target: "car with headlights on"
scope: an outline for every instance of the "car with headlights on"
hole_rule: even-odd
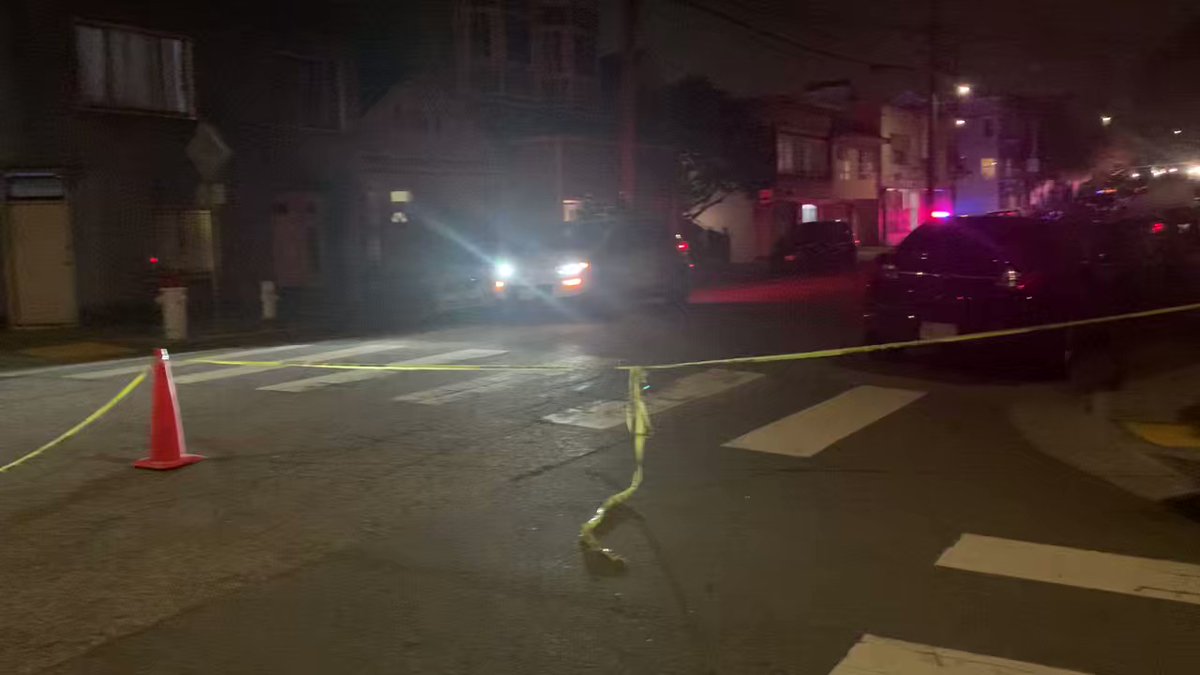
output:
[[[690,288],[689,261],[686,249],[679,248],[677,238],[660,223],[631,219],[606,219],[564,223],[547,234],[527,240],[496,257],[492,271],[492,294],[503,306],[524,301],[559,305],[583,302],[597,309],[614,310],[643,302],[686,302]]]

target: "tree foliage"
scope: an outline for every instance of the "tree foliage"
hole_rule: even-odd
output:
[[[702,77],[688,77],[668,86],[663,96],[667,137],[678,151],[679,167],[679,187],[685,217],[693,219],[731,194],[738,192],[751,193],[768,184],[772,177],[771,137],[769,128],[758,120],[750,102],[737,99]]]

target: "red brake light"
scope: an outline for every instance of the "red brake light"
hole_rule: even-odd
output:
[[[690,244],[685,240],[681,240],[676,243],[676,247],[679,252],[688,252],[690,249]]]
[[[1152,225],[1151,230],[1152,234],[1160,234],[1165,232],[1166,228],[1165,223],[1161,222],[1157,222]]]

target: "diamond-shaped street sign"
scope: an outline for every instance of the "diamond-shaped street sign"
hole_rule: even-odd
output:
[[[215,127],[206,122],[200,122],[197,126],[193,136],[186,146],[186,153],[198,172],[205,181],[212,181],[217,178],[222,168],[227,164],[233,153],[231,149],[224,141]]]

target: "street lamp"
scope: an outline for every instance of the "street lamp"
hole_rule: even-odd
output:
[[[1101,115],[1100,120],[1103,126],[1109,126],[1112,121],[1112,117],[1108,115]]]
[[[966,97],[971,95],[972,91],[972,86],[967,83],[961,83],[956,86],[956,94],[960,97]]]
[[[1179,135],[1182,134],[1182,129],[1176,129],[1171,132],[1175,135]]]
[[[957,118],[954,122],[955,126],[960,128],[965,126],[966,124],[966,120],[961,118]]]

